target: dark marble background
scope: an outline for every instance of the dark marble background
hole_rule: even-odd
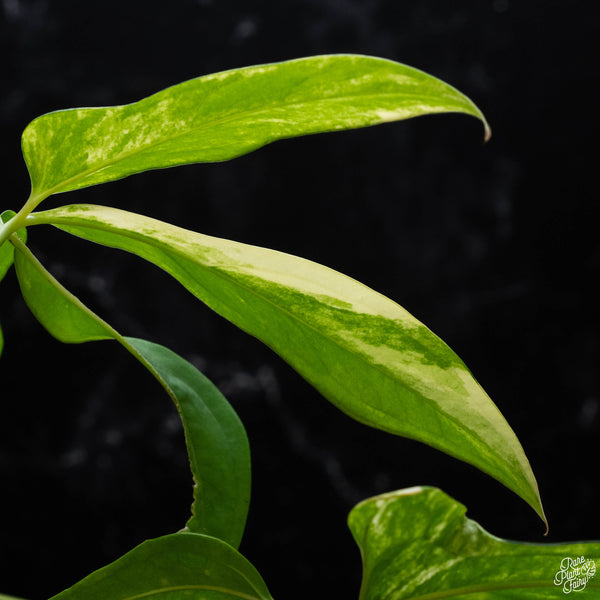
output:
[[[31,246],[59,278],[122,332],[163,343],[195,363],[225,392],[247,426],[253,454],[253,500],[242,550],[262,574],[276,599],[357,597],[361,562],[344,520],[353,503],[370,495],[418,484],[437,485],[468,506],[469,515],[497,536],[542,542],[600,538],[600,437],[598,278],[600,271],[596,170],[598,50],[590,1],[438,0],[304,0],[245,2],[222,0],[108,0],[94,4],[72,0],[0,0],[0,129],[1,209],[18,209],[28,193],[28,177],[18,149],[21,130],[37,115],[59,108],[129,103],[182,80],[223,69],[328,52],[352,52],[377,55],[407,63],[445,79],[469,95],[487,115],[495,134],[486,146],[476,119],[455,115],[437,116],[363,130],[281,142],[235,161],[155,172],[47,200],[46,208],[69,202],[104,203],[144,213],[202,232],[295,253],[339,269],[397,300],[448,342],[466,362],[519,435],[538,478],[551,529],[547,540],[533,510],[495,481],[427,447],[365,428],[333,409],[276,356],[201,305],[159,271],[135,259],[42,229],[30,231]],[[47,598],[148,538],[179,530],[187,520],[192,488],[176,413],[160,389],[126,353],[111,342],[66,347],[49,338],[24,307],[12,272],[0,286],[0,319],[7,341],[0,368],[0,591],[36,600]]]

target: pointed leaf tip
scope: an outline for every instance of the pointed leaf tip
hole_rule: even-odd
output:
[[[80,237],[137,254],[167,271],[212,309],[274,350],[338,408],[362,423],[429,444],[488,473],[524,499],[544,519],[537,482],[518,439],[502,415],[456,354],[426,327],[396,303],[348,277],[316,263],[279,252],[206,236],[138,215],[106,207],[73,205],[36,214],[41,219]]]
[[[482,119],[486,128],[485,138],[489,139],[490,131],[481,112],[471,100],[450,85],[420,70],[386,59],[361,55],[338,54],[309,57],[283,62],[236,69],[201,77],[178,84],[132,104],[120,106],[63,110],[42,115],[30,123],[23,133],[22,148],[32,182],[32,207],[49,195],[115,180],[144,171],[186,164],[221,161],[238,157],[280,139],[363,127],[430,114],[453,112],[467,114]]]

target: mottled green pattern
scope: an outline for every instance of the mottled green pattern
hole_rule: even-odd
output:
[[[104,339],[115,339],[136,357],[158,380],[172,399],[182,420],[194,484],[192,515],[186,526],[190,531],[218,537],[237,548],[244,532],[250,497],[250,458],[248,442],[244,428],[232,407],[213,384],[188,362],[163,346],[134,338],[124,338],[65,290],[39,263],[27,248],[17,245],[15,267],[24,298],[35,316],[48,331],[63,342],[75,343]]]
[[[352,55],[335,55],[314,57],[217,73],[178,84],[133,104],[104,108],[86,108],[58,111],[38,117],[24,130],[21,147],[32,179],[32,196],[39,201],[48,195],[114,180],[147,170],[191,163],[222,161],[237,157],[278,139],[322,132],[368,126],[432,113],[459,112],[475,116],[485,123],[479,110],[470,100],[448,85],[415,69],[384,59]]]
[[[178,533],[144,542],[118,560],[90,575],[72,587],[55,596],[50,600],[131,600],[145,598],[155,598],[159,600],[273,600],[258,572],[244,557],[222,541],[206,536],[190,533]]]
[[[472,600],[532,600],[564,597],[562,587],[555,585],[555,575],[560,570],[562,558],[583,556],[600,568],[600,542],[538,545],[506,541],[493,536],[465,516],[466,508],[436,488],[412,488],[371,498],[357,505],[349,514],[349,526],[361,551],[363,563],[363,581],[360,600],[431,600],[445,598]],[[588,581],[581,597],[600,599],[600,573]]]
[[[290,255],[194,233],[149,218],[106,207],[73,205],[36,214],[30,223],[52,223],[69,232],[93,241],[133,252],[165,269],[211,308],[276,351],[329,400],[355,419],[383,430],[417,439],[484,470],[525,499],[543,517],[536,481],[519,442],[501,414],[452,350],[402,307],[356,281],[326,267]]]

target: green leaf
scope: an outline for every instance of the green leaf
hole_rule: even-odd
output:
[[[141,598],[155,598],[162,600],[273,600],[258,572],[244,557],[224,542],[211,537],[190,533],[177,533],[144,542],[116,561],[90,575],[70,588],[55,596],[50,600],[137,600]]]
[[[14,261],[14,247],[10,242],[6,241],[4,243],[0,243],[0,281],[3,280]],[[6,223],[15,216],[15,212],[8,210],[0,213],[0,231]],[[0,326],[0,356],[2,355],[4,344],[4,339],[2,329]],[[17,235],[22,239],[26,239],[26,233],[25,229],[19,229]],[[2,600],[1,595],[0,600]]]
[[[14,250],[12,244],[5,242],[0,245],[0,282],[4,278],[9,269],[12,265],[14,260]],[[15,215],[14,211],[5,211],[0,214],[0,228],[14,217]],[[18,234],[22,234],[21,230]]]
[[[210,535],[224,540],[234,547],[239,545],[244,530],[250,498],[250,458],[248,442],[244,428],[232,407],[214,385],[192,365],[167,348],[143,340],[123,337],[90,310],[58,283],[23,244],[17,244],[15,267],[23,295],[31,311],[47,330],[61,341],[74,343],[112,338],[118,341],[138,359],[158,380],[176,405],[183,424],[188,454],[195,484],[191,518],[186,525],[190,531]]]
[[[151,261],[178,279],[185,287],[222,316],[270,346],[335,405],[354,418],[373,427],[419,440],[469,463],[492,475],[528,502],[544,518],[536,482],[521,445],[499,411],[451,349],[401,306],[354,280],[321,265],[283,253],[198,234],[153,219],[107,207],[72,205],[29,216],[28,223],[52,223],[73,234],[109,246],[124,249]]]
[[[276,140],[321,132],[363,127],[432,113],[457,112],[472,115],[482,120],[489,136],[489,129],[479,109],[467,98],[452,87],[420,71],[392,61],[372,57],[352,55],[328,55],[232,70],[198,78],[173,86],[133,104],[104,108],[84,108],[58,111],[41,116],[28,125],[23,134],[22,148],[32,181],[31,209],[49,195],[118,179],[147,170],[192,163],[223,161],[242,155]]]
[[[0,600],[23,600],[22,598],[18,598],[13,596],[3,595],[5,594],[0,594]]]
[[[360,600],[430,600],[448,598],[471,600],[535,600],[563,597],[563,592],[582,590],[584,574],[577,576],[568,560],[584,557],[581,567],[591,577],[585,584],[585,598],[600,598],[600,575],[592,576],[600,563],[600,542],[540,545],[507,541],[491,535],[478,524],[465,516],[465,507],[436,488],[416,487],[371,498],[357,505],[349,514],[349,526],[361,552],[363,563],[363,579]]]
[[[13,247],[10,243],[6,242],[0,248],[0,281],[4,278],[9,269],[12,265],[14,260],[14,252]]]
[[[214,536],[237,548],[242,538],[250,501],[251,474],[249,445],[244,427],[229,403],[214,385],[192,365],[173,352],[162,346],[139,339],[125,338],[164,380],[179,411],[184,427],[188,454],[195,482],[192,515],[186,526],[189,531]]]

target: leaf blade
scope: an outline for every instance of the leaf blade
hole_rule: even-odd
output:
[[[4,243],[0,244],[0,281],[3,280],[14,261],[14,249],[11,243],[7,239]],[[15,215],[14,211],[5,211],[0,214],[0,228],[6,224]],[[22,237],[25,235],[24,231],[20,231],[19,233]]]
[[[348,523],[363,558],[363,579],[360,600],[410,599],[429,600],[444,598],[488,600],[515,598],[534,600],[558,596],[562,590],[553,581],[563,558],[584,556],[600,565],[600,542],[560,544],[533,544],[508,541],[492,536],[479,525],[465,516],[465,507],[436,488],[416,487],[374,497],[360,503],[350,511]],[[588,581],[588,591],[600,592],[600,578]]]
[[[185,527],[193,533],[199,533],[222,539],[235,548],[239,547],[244,531],[250,500],[250,450],[245,430],[233,408],[212,382],[192,365],[165,347],[143,340],[127,337],[126,339],[137,351],[165,380],[171,391],[184,426],[187,450],[194,479],[194,500],[192,506],[192,514]]]
[[[144,542],[111,564],[91,574],[70,588],[55,596],[50,600],[130,600],[149,596],[169,600],[191,599],[220,600],[273,600],[257,570],[240,554],[221,540],[198,534],[181,532]]]
[[[245,526],[250,500],[250,456],[248,440],[244,428],[232,407],[214,385],[190,363],[165,347],[143,340],[122,336],[95,315],[78,299],[64,289],[43,267],[23,244],[17,244],[15,264],[18,280],[26,303],[41,324],[55,337],[64,343],[78,343],[111,338],[119,342],[153,374],[173,401],[182,420],[190,465],[194,481],[192,515],[186,525],[189,531],[210,535],[224,540],[233,547],[239,547]]]
[[[363,423],[426,443],[471,464],[498,479],[529,503],[545,522],[537,484],[520,443],[500,413],[458,357],[442,341],[398,304],[340,273],[298,257],[187,231],[149,218],[106,207],[73,205],[36,214],[31,223],[52,223],[69,232],[89,240],[135,253],[170,273],[212,309],[268,345],[341,410]]]
[[[31,177],[33,204],[50,195],[118,179],[147,170],[193,163],[229,160],[280,139],[322,132],[368,126],[432,113],[458,112],[474,116],[483,122],[487,138],[490,131],[481,112],[470,100],[449,85],[416,69],[384,59],[358,55],[324,55],[227,71],[198,78],[173,86],[135,103],[116,107],[73,109],[48,113],[32,121],[22,134],[22,150]]]

